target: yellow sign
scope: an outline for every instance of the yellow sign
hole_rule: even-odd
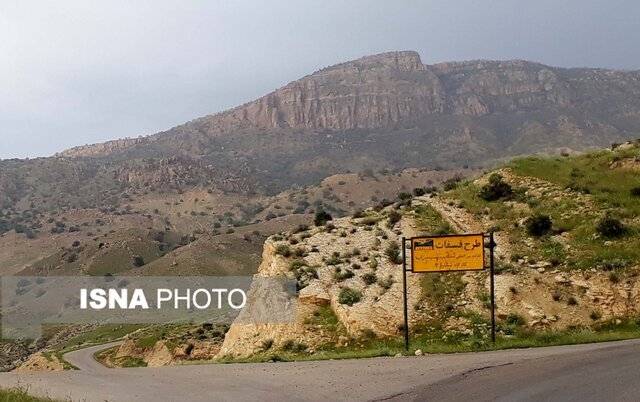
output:
[[[412,271],[417,272],[464,271],[469,270],[483,270],[485,266],[484,255],[484,236],[481,234],[471,234],[469,235],[457,235],[445,236],[423,237],[411,238],[411,245]]]

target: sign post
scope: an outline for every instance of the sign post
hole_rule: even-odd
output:
[[[409,349],[409,334],[408,311],[407,283],[406,255],[406,238],[402,237],[402,246],[403,268],[403,291],[404,313],[404,326],[405,344],[405,348],[407,352]]]
[[[489,268],[490,274],[491,322],[491,339],[495,345],[495,297],[494,274],[494,249],[495,245],[493,231],[488,234],[469,234],[438,236],[414,237],[407,239],[402,237],[403,276],[405,349],[409,351],[409,330],[407,284],[407,277],[406,250],[408,241],[411,248],[411,273],[424,273],[462,271],[479,271]],[[488,268],[485,258],[485,248],[489,248],[489,264]]]

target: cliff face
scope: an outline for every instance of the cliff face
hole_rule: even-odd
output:
[[[212,138],[242,135],[243,131],[254,129],[277,131],[289,129],[314,131],[328,129],[336,131],[359,129],[368,130],[395,127],[398,123],[409,124],[413,122],[428,132],[437,116],[448,116],[444,127],[457,125],[463,115],[468,129],[483,125],[484,121],[470,121],[465,117],[501,120],[499,125],[491,128],[493,137],[510,136],[507,146],[517,138],[517,133],[524,124],[537,123],[551,126],[544,129],[557,132],[561,143],[565,133],[552,122],[564,113],[575,120],[575,125],[584,130],[608,127],[607,140],[598,141],[591,132],[585,144],[605,145],[625,138],[624,132],[640,127],[640,73],[592,69],[563,69],[521,60],[456,62],[424,65],[417,52],[403,51],[365,57],[323,69],[289,84],[261,98],[231,110],[198,119],[155,136],[121,140],[73,148],[58,156],[98,156],[121,151],[136,146],[152,146],[157,140],[164,149],[175,147],[174,140],[186,141],[189,149],[202,149]],[[505,132],[505,122],[514,125]],[[566,146],[577,146],[569,138]]]
[[[437,77],[429,67],[422,64],[419,55],[414,52],[396,52],[373,57],[367,57],[323,70],[290,84],[246,106],[233,111],[231,116],[238,121],[265,128],[302,128],[311,129],[324,128],[342,130],[347,129],[384,127],[406,118],[412,118],[444,111],[445,91]]]

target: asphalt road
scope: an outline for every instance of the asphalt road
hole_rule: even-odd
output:
[[[50,373],[0,373],[0,387],[20,386],[29,388],[31,392],[63,399],[94,401],[202,401],[365,400],[411,401],[416,400],[475,401],[494,400],[517,401],[637,401],[640,394],[640,340],[620,342],[476,353],[394,358],[288,363],[242,364],[181,366],[154,368],[107,369],[94,362],[92,356],[99,347],[71,353],[66,357],[84,370]]]

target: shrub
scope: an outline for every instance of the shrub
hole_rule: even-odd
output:
[[[521,326],[525,325],[525,321],[523,317],[519,314],[515,313],[510,313],[507,317],[506,319],[507,323],[514,325]]]
[[[573,296],[569,296],[567,300],[567,304],[571,306],[574,306],[578,304],[577,299]]]
[[[618,219],[612,216],[608,215],[599,221],[596,227],[596,231],[601,235],[607,238],[617,238],[623,236],[627,231],[626,226]]]
[[[356,290],[346,287],[341,289],[338,300],[340,304],[345,304],[349,306],[352,306],[357,303],[362,299],[362,293]]]
[[[402,263],[402,259],[401,252],[399,245],[394,241],[389,244],[390,245],[386,248],[385,253],[390,261],[396,264],[400,264]]]
[[[295,344],[295,343],[293,340],[289,339],[290,340],[285,340],[282,345],[282,349],[286,351],[290,351],[294,350]]]
[[[502,199],[511,199],[514,194],[512,187],[507,183],[502,180],[502,176],[496,173],[497,174],[492,174],[489,178],[489,183],[481,188],[480,192],[478,194],[479,197],[487,201],[496,201]]]
[[[140,256],[134,256],[133,259],[133,265],[136,267],[141,267],[145,265],[144,258]]]
[[[339,255],[339,253],[335,253],[330,257],[325,260],[325,262],[326,264],[331,266],[332,265],[338,265],[342,263],[343,262]]]
[[[377,275],[374,273],[367,273],[362,276],[362,278],[363,282],[368,285],[371,285],[377,282]]]
[[[291,254],[291,250],[289,246],[285,244],[281,244],[277,246],[275,250],[275,254],[280,255],[281,255],[284,257],[289,257]]]
[[[323,210],[319,210],[316,214],[314,220],[314,221],[315,226],[322,226],[326,224],[327,222],[332,220],[332,216],[330,214]]]
[[[389,213],[388,220],[388,225],[389,227],[393,227],[395,224],[401,220],[401,214],[395,210],[393,210]]]
[[[601,318],[602,316],[603,315],[599,312],[594,310],[590,314],[590,318],[595,321]]]
[[[261,347],[263,351],[270,350],[274,343],[274,340],[272,339],[265,339],[264,341],[263,339],[262,345]]]
[[[453,190],[457,188],[462,178],[458,177],[454,177],[443,182],[443,188],[446,192],[447,191]]]
[[[378,280],[378,285],[384,289],[385,290],[386,290],[390,289],[394,282],[392,277],[390,276],[389,275],[386,279],[382,279]]]
[[[543,215],[537,214],[527,219],[526,224],[526,230],[528,234],[534,236],[539,237],[547,234],[551,231],[552,225],[551,218],[547,215]]]
[[[338,267],[337,266],[334,272],[334,279],[336,279],[336,281],[343,281],[343,280],[352,278],[355,274],[354,275],[353,271],[349,270],[342,271],[342,269]]]
[[[635,186],[637,187],[633,187],[630,191],[630,195],[633,197],[640,197],[640,186]]]
[[[414,188],[413,190],[413,194],[416,196],[423,196],[426,192],[427,191],[423,188]]]

